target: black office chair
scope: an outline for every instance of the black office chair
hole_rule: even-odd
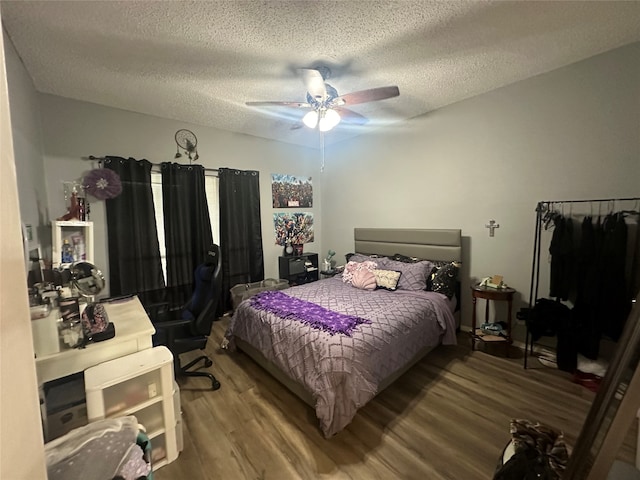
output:
[[[214,376],[208,372],[189,370],[204,360],[204,368],[210,367],[213,363],[209,357],[203,355],[183,366],[180,361],[180,354],[198,349],[204,349],[214,321],[222,291],[221,272],[220,247],[214,244],[209,248],[205,262],[199,265],[194,272],[194,290],[192,298],[179,312],[180,319],[174,320],[162,320],[156,305],[148,311],[158,333],[154,338],[154,344],[164,344],[174,355],[174,367],[176,376],[198,376],[211,378],[212,390],[220,389],[220,384]],[[166,310],[162,316],[167,316]]]

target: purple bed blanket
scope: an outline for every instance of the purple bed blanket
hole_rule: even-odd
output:
[[[250,301],[252,307],[258,310],[264,310],[275,314],[282,319],[292,319],[305,323],[313,328],[320,329],[333,335],[340,334],[351,336],[355,328],[361,323],[371,323],[371,321],[352,315],[347,315],[329,310],[319,305],[287,295],[279,291],[265,291],[253,296]]]
[[[322,328],[313,328],[292,314],[282,318],[267,308],[256,308],[250,299],[243,301],[236,310],[226,333],[230,350],[235,349],[234,337],[240,338],[255,347],[290,378],[301,385],[314,396],[316,413],[322,431],[327,438],[337,433],[350,423],[357,411],[377,394],[379,383],[404,366],[424,347],[456,343],[455,322],[448,299],[439,293],[420,291],[361,290],[344,283],[338,276],[277,292],[293,299],[292,303],[309,302],[344,317],[351,317],[365,320],[354,326],[349,335],[327,331]]]

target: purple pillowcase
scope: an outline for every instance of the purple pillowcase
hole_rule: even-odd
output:
[[[386,260],[384,267],[385,269],[394,270],[401,272],[401,274],[398,285],[398,289],[413,291],[425,290],[427,286],[427,278],[430,274],[433,267],[433,263],[429,261],[422,261],[415,263],[406,263],[389,259]]]

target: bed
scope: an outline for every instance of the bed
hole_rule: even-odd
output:
[[[401,272],[394,291],[346,283],[340,275],[276,292],[264,292],[240,303],[231,320],[225,336],[225,346],[232,351],[236,349],[243,351],[315,410],[321,430],[326,438],[333,436],[349,424],[359,409],[439,344],[456,344],[456,332],[459,322],[456,318],[456,298],[450,294],[426,290],[420,282],[426,283],[436,269],[443,271],[461,260],[461,231],[453,229],[384,229],[356,228],[354,232],[355,252],[343,275],[348,277],[347,270],[368,268],[375,273],[380,285],[389,286],[377,276],[381,273]],[[310,318],[312,310],[321,318]]]

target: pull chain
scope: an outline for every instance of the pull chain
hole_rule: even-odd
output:
[[[321,157],[321,173],[325,172],[324,171],[325,163],[325,159],[324,138],[324,132],[320,131],[320,137]]]

